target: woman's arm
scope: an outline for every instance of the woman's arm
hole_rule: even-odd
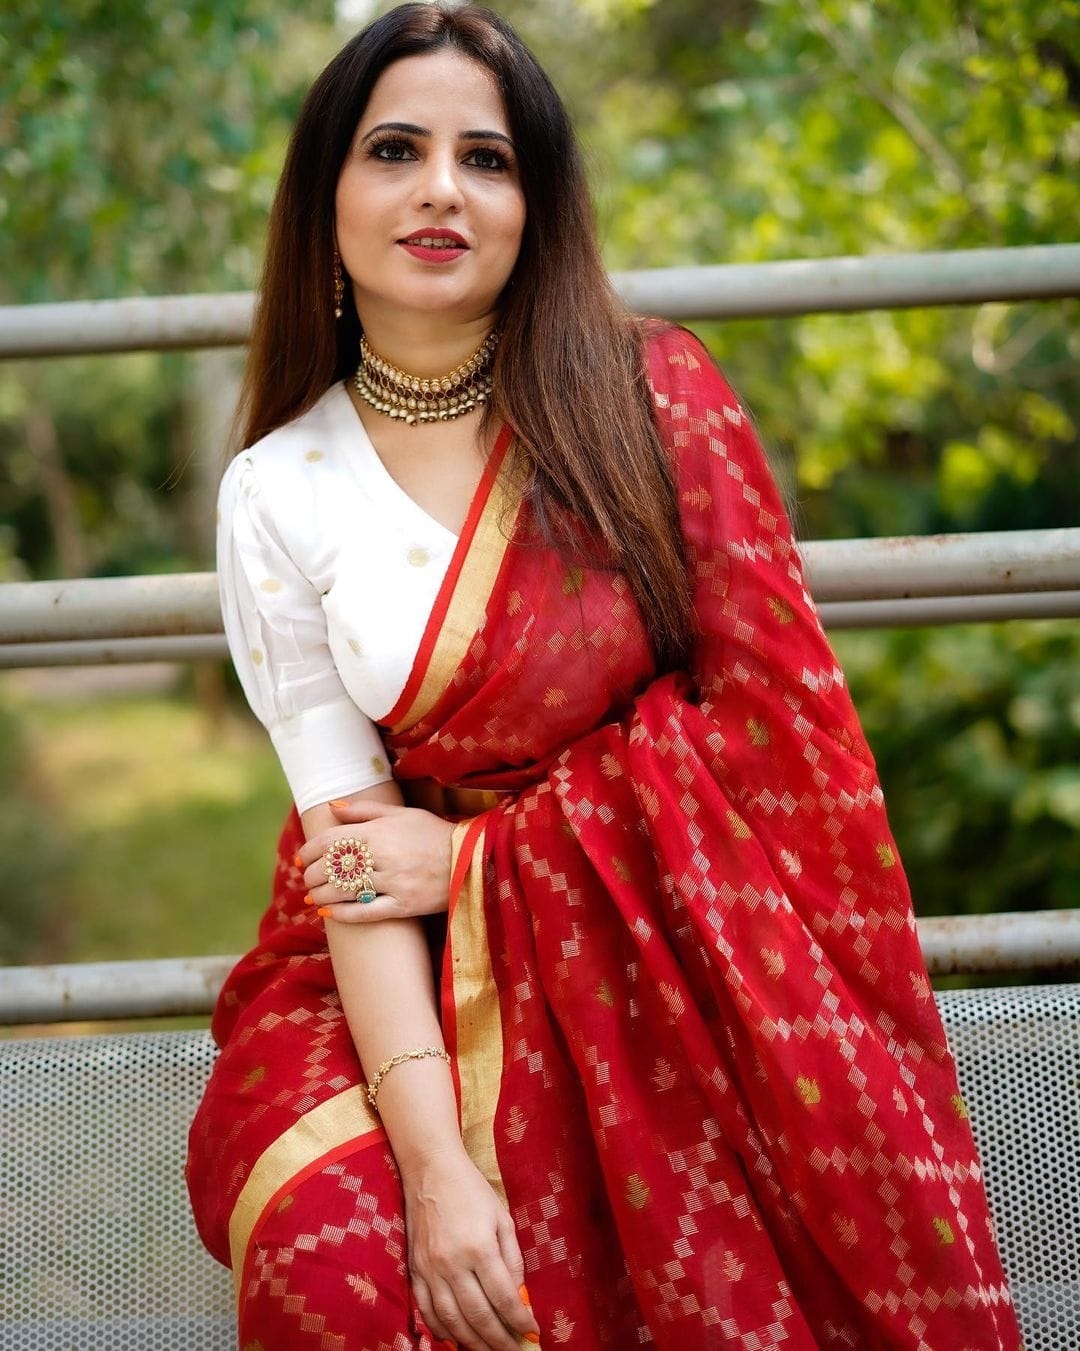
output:
[[[350,924],[326,922],[328,946],[348,1026],[366,1074],[372,1076],[379,1065],[402,1050],[443,1044],[429,951],[419,919]],[[434,1155],[462,1149],[452,1079],[445,1061],[434,1057],[403,1063],[387,1075],[378,1095],[379,1111],[401,1172],[406,1173]],[[325,803],[301,814],[308,840],[331,829],[340,834],[341,822]],[[368,789],[363,798],[394,805],[404,805],[399,788],[392,782]]]
[[[322,593],[296,559],[305,553],[305,532],[299,526],[283,533],[279,521],[296,526],[296,503],[309,505],[314,526],[319,497],[306,477],[289,476],[294,460],[269,443],[239,456],[224,476],[219,497],[218,572],[226,634],[248,701],[270,734],[301,812],[306,836],[303,861],[315,902],[343,918],[374,909],[364,925],[327,921],[327,941],[345,1016],[367,1075],[402,1049],[442,1044],[430,959],[419,920],[386,919],[390,905],[341,906],[319,860],[328,843],[327,834],[371,836],[372,847],[389,867],[378,880],[389,904],[396,887],[405,906],[417,901],[425,912],[445,907],[449,880],[449,825],[438,817],[405,809],[388,772],[378,730],[349,697],[330,651]],[[396,1065],[380,1089],[378,1106],[402,1176],[413,1292],[432,1333],[470,1347],[515,1351],[507,1326],[528,1337],[536,1323],[517,1293],[523,1268],[512,1221],[493,1190],[468,1158],[460,1139],[453,1082],[444,1061],[432,1058]],[[345,827],[323,799],[338,791],[365,790],[377,819]]]
[[[411,1285],[422,1314],[434,1335],[483,1351],[516,1351],[519,1336],[538,1341],[538,1325],[521,1295],[524,1265],[511,1217],[467,1155],[460,1136],[455,1092],[447,1064],[438,1057],[405,1061],[388,1073],[378,1092],[378,1109],[401,1175],[405,1204]],[[371,1079],[380,1064],[404,1050],[443,1044],[429,951],[420,920],[396,918],[354,924],[326,918],[327,941],[345,1016],[366,1076]],[[325,833],[370,836],[378,864],[377,837],[386,841],[408,829],[409,819],[427,815],[404,812],[346,828],[326,803],[301,814],[308,842],[302,854],[318,894],[327,891],[318,848]],[[351,799],[403,806],[397,784],[381,784]],[[449,886],[449,831],[447,827],[446,882]],[[354,906],[338,904],[333,911],[350,911]]]

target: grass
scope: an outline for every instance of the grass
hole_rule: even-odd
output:
[[[58,901],[51,915],[43,950],[30,960],[63,961],[113,960],[239,952],[252,945],[257,921],[268,901],[275,843],[288,803],[288,791],[265,733],[250,718],[229,711],[216,724],[191,700],[165,695],[37,701],[22,695],[15,706],[26,736],[31,778],[64,847]]]

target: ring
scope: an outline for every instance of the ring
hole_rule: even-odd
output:
[[[365,904],[376,900],[376,892],[373,879],[374,861],[370,848],[365,841],[357,838],[343,838],[335,841],[323,856],[328,881],[340,891],[356,891],[355,895],[350,898]]]

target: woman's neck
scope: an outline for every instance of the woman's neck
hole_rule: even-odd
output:
[[[361,322],[368,344],[378,356],[411,375],[422,377],[442,377],[462,364],[479,348],[495,323],[495,315],[486,315],[474,320],[440,324],[427,315],[418,321],[411,316],[397,315],[361,316]]]

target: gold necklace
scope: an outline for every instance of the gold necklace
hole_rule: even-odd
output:
[[[472,356],[445,377],[415,377],[391,364],[372,350],[364,336],[360,338],[360,363],[354,377],[354,385],[361,398],[376,411],[409,424],[458,418],[486,402],[492,391],[491,371],[499,336],[497,328],[491,332]]]

